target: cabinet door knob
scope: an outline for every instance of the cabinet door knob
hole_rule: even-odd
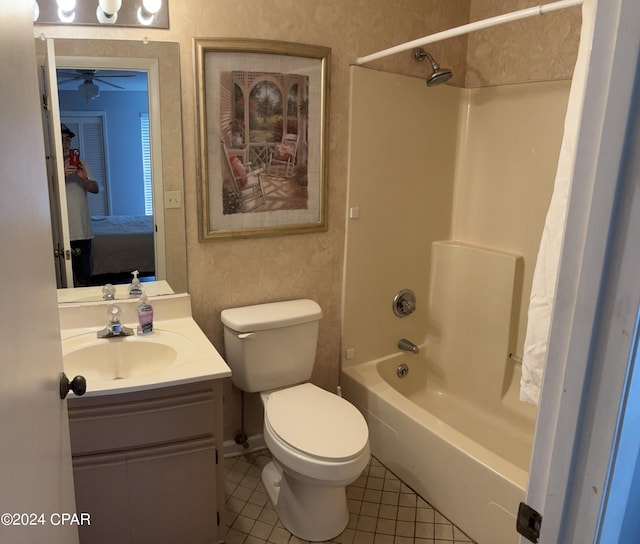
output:
[[[86,380],[83,376],[79,375],[75,377],[70,382],[69,380],[63,371],[60,375],[60,398],[65,399],[70,389],[76,396],[82,396],[86,391]]]

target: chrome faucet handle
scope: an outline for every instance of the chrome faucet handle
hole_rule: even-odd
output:
[[[109,306],[107,310],[107,314],[109,321],[111,325],[119,325],[120,321],[120,314],[121,312],[120,307],[114,304]]]
[[[407,317],[416,310],[416,297],[414,292],[409,289],[404,289],[397,293],[393,300],[393,308],[394,314],[398,317]]]
[[[109,283],[108,283],[103,286],[102,291],[104,301],[105,300],[114,300],[115,298],[116,287]]]
[[[121,310],[117,305],[113,304],[107,308],[107,315],[109,319],[109,324],[102,330],[97,333],[97,338],[109,338],[123,336],[130,336],[134,334],[134,332],[132,328],[121,325],[120,320],[120,316]]]
[[[415,309],[415,302],[405,299],[400,302],[401,306],[401,312],[404,314],[408,314],[412,313]]]

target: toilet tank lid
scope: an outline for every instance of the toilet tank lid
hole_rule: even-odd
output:
[[[299,299],[234,308],[223,310],[221,314],[221,320],[225,326],[237,332],[247,332],[270,329],[316,321],[322,317],[322,311],[320,307],[315,301],[308,299]]]

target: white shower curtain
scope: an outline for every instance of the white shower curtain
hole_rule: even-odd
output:
[[[591,52],[595,11],[597,0],[584,0],[582,8],[582,25],[579,49],[571,86],[564,128],[564,132],[553,192],[543,231],[535,268],[528,312],[528,321],[522,363],[522,374],[520,386],[520,400],[534,404],[538,404],[547,354],[547,347],[554,302],[559,262],[564,235],[568,203],[575,165],[575,151],[582,113],[585,88]]]

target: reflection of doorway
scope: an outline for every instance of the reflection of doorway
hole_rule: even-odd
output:
[[[100,89],[92,98],[81,92],[84,86],[69,78],[70,69],[58,69],[58,93],[62,122],[76,134],[71,146],[78,148],[82,157],[88,164],[100,188],[99,194],[88,194],[93,239],[92,256],[93,269],[91,284],[130,282],[132,270],[139,270],[141,278],[156,278],[155,264],[153,206],[150,152],[148,87],[146,72],[101,70],[74,70],[79,73],[97,73],[95,84]],[[101,83],[117,80],[117,85]]]

